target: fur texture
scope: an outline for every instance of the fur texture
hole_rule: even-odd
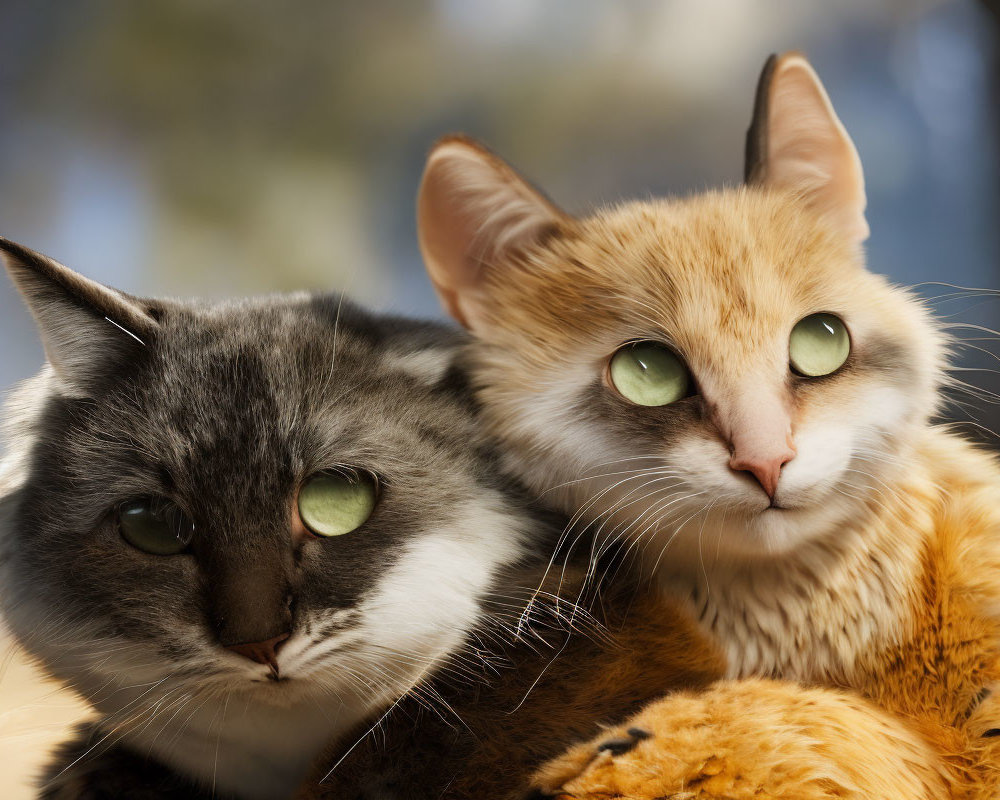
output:
[[[635,555],[636,570],[672,603],[680,601],[722,648],[729,677],[767,676],[853,689],[920,735],[954,798],[995,797],[1000,787],[995,739],[981,735],[997,724],[992,703],[981,703],[1000,669],[1000,471],[994,459],[932,423],[945,377],[947,341],[919,301],[864,268],[861,242],[867,233],[860,163],[818,80],[801,56],[790,53],[766,69],[750,139],[749,185],[685,198],[623,204],[580,219],[568,217],[536,193],[534,238],[506,244],[503,213],[489,205],[517,196],[519,218],[532,191],[493,155],[464,139],[446,139],[430,156],[421,197],[422,241],[429,271],[447,303],[479,338],[469,354],[488,424],[507,447],[507,465],[550,502],[575,517],[574,539],[598,554],[622,541]],[[644,406],[628,401],[615,387],[608,366],[616,351],[636,340],[653,341],[675,353],[689,373],[693,390],[670,405]],[[790,365],[790,335],[799,321],[819,312],[837,316],[849,332],[851,351],[843,364],[822,377],[804,377]],[[625,797],[663,797],[652,744],[629,757],[630,768],[651,781],[630,783]],[[842,738],[857,707],[832,697],[824,707],[833,716],[814,730],[830,736],[830,754],[851,752]],[[669,741],[674,701],[666,699],[644,718],[657,740]],[[763,460],[782,454],[767,482],[736,456],[747,449]],[[570,795],[605,797],[600,784],[580,780]],[[813,796],[807,784],[778,796]],[[775,700],[769,687],[757,697],[765,708]],[[799,689],[785,684],[790,709]],[[892,763],[892,749],[869,763]],[[679,770],[679,793],[693,776]],[[887,717],[873,714],[875,730]]]
[[[936,754],[925,740],[888,714],[851,695],[827,690],[790,690],[786,684],[762,680],[722,683],[700,693],[685,692],[651,705],[621,725],[605,731],[592,742],[574,747],[547,765],[536,778],[539,791],[556,793],[560,800],[605,800],[609,798],[660,798],[665,799],[726,798],[730,800],[829,800],[833,798],[864,798],[874,800],[943,800],[948,796],[946,775],[937,766]]]
[[[47,777],[51,796],[77,797],[82,782],[95,791],[93,762],[108,763],[120,751],[125,775],[147,757],[218,796],[273,798],[290,795],[325,744],[420,683],[465,643],[502,568],[526,558],[549,530],[512,486],[501,479],[454,356],[463,336],[441,326],[371,315],[336,296],[293,296],[213,305],[137,299],[98,285],[35,253],[0,239],[9,271],[39,321],[51,365],[16,393],[7,409],[10,444],[0,475],[0,588],[5,616],[18,639],[49,673],[71,685],[104,716],[84,744],[74,743]],[[327,540],[297,532],[296,495],[307,476],[341,466],[377,474],[380,488],[375,510],[357,531]],[[127,543],[118,524],[119,504],[143,497],[167,498],[185,510],[196,526],[191,546],[175,556],[152,555]],[[283,632],[289,633],[270,668],[223,646],[263,641]]]
[[[592,616],[557,596],[575,596],[585,579],[585,570],[572,567],[568,571],[521,570],[503,581],[508,586],[525,588],[508,592],[504,603],[494,605],[475,637],[490,667],[469,672],[469,659],[459,658],[454,666],[442,670],[426,692],[403,701],[341,761],[346,743],[340,742],[318,766],[316,782],[305,787],[300,800],[474,800],[521,800],[532,772],[574,742],[597,733],[601,726],[621,721],[667,689],[704,688],[721,673],[721,660],[690,620],[650,597],[636,599],[630,587],[603,594]],[[660,647],[662,641],[672,641],[674,647]]]

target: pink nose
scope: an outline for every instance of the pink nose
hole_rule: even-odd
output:
[[[749,472],[754,476],[769,498],[773,501],[783,465],[793,459],[796,454],[792,448],[788,447],[770,454],[734,451],[730,459],[730,466],[733,470]]]
[[[266,641],[225,645],[228,649],[255,662],[269,666],[276,676],[278,672],[277,657],[277,651],[282,643],[290,637],[290,633],[283,633]]]

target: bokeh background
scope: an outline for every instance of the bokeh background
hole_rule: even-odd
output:
[[[404,0],[261,2],[254,0],[0,0],[0,232],[106,283],[140,294],[218,296],[309,288],[343,289],[374,307],[438,316],[438,306],[422,271],[414,230],[413,200],[424,156],[436,136],[456,129],[484,139],[573,212],[637,195],[682,193],[741,179],[744,134],[758,70],[767,53],[801,47],[815,64],[860,152],[868,175],[871,268],[918,288],[952,324],[1000,328],[1000,298],[948,286],[1000,288],[1000,92],[997,2],[978,0]],[[39,682],[12,650],[0,665],[0,797],[20,797],[46,737],[57,736],[78,707]],[[0,391],[37,370],[43,358],[30,319],[9,283],[0,277]],[[991,331],[958,326],[964,338],[962,380],[995,391]],[[989,394],[958,395],[949,412],[991,442],[1000,418]]]

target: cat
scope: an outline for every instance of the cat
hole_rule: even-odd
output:
[[[597,553],[623,539],[636,555],[637,569],[664,596],[682,604],[723,652],[728,677],[768,676],[852,689],[913,725],[944,759],[955,797],[993,797],[1000,791],[997,738],[981,736],[1000,719],[988,689],[1000,676],[1000,472],[994,457],[933,423],[947,369],[948,338],[917,297],[865,269],[863,243],[869,232],[861,161],[815,72],[800,53],[769,58],[758,85],[743,186],[677,199],[625,203],[580,219],[567,215],[487,149],[463,137],[444,138],[430,153],[418,198],[419,239],[427,270],[447,311],[478,337],[470,352],[474,381],[489,429],[504,444],[507,467],[550,503],[581,522],[575,535]],[[575,783],[571,796],[655,796],[604,774],[599,784]],[[669,725],[669,697],[643,723]],[[596,739],[578,765],[602,764]],[[656,774],[637,747],[637,774]]]
[[[44,798],[277,798],[290,795],[329,741],[333,743],[306,790],[330,797],[518,796],[539,764],[670,688],[704,688],[721,674],[719,656],[683,616],[619,590],[601,595],[598,622],[558,597],[578,594],[588,565],[550,570],[554,520],[528,505],[522,491],[499,472],[458,359],[465,336],[439,325],[370,315],[340,297],[302,295],[214,304],[140,299],[103,287],[24,247],[0,239],[8,270],[37,319],[50,365],[18,391],[6,408],[9,446],[0,484],[2,599],[7,618],[24,646],[50,673],[74,687],[104,716],[61,747],[41,787]]]
[[[288,797],[308,772],[304,796],[370,798],[521,797],[531,772],[568,746],[670,689],[705,689],[722,673],[720,657],[685,616],[624,586],[601,594],[593,618],[558,596],[583,592],[588,563],[551,570],[553,519],[529,506],[522,490],[498,471],[495,453],[480,429],[459,358],[465,337],[438,325],[370,315],[339,297],[302,295],[214,304],[140,299],[101,286],[24,247],[0,239],[8,270],[38,321],[50,365],[18,391],[7,406],[8,450],[0,477],[0,583],[5,614],[24,646],[49,672],[73,686],[104,716],[61,747],[40,789],[47,800],[266,798]],[[745,718],[747,693],[762,689],[743,683],[708,687],[703,698]],[[876,718],[890,751],[909,764],[930,761],[909,731],[892,732]],[[728,725],[699,725],[686,741],[712,751],[732,743]],[[834,749],[818,755],[823,775],[850,773],[845,754]],[[627,737],[602,738],[602,752],[624,753],[646,733],[632,728]],[[748,771],[772,733],[741,738]],[[894,786],[916,786],[907,773]],[[816,778],[796,776],[796,787]]]
[[[405,695],[463,649],[508,569],[550,551],[548,519],[529,508],[522,491],[500,475],[454,357],[465,337],[447,326],[367,313],[339,296],[306,294],[212,304],[138,298],[100,285],[27,248],[0,239],[7,270],[37,321],[49,364],[17,390],[5,409],[9,449],[0,471],[0,588],[4,613],[19,642],[49,673],[73,687],[103,718],[64,747],[43,788],[44,797],[205,797],[276,798],[291,796],[324,746]]]

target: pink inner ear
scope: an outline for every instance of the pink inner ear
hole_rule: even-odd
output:
[[[821,83],[806,60],[797,54],[782,57],[775,71],[772,81],[768,120],[768,149],[766,184],[801,194],[810,205],[830,220],[845,235],[858,243],[868,237],[869,230],[864,214],[866,202],[862,167],[853,143],[837,116]]]
[[[493,267],[501,268],[504,259],[516,250],[530,246],[562,219],[562,214],[503,162],[469,142],[461,140],[441,143],[430,156],[418,196],[418,231],[421,248],[429,274],[445,306],[451,315],[468,327],[475,329],[481,319],[483,304],[488,301],[483,292],[484,270]]]
[[[465,326],[469,327],[469,322],[462,310],[459,300],[462,293],[472,290],[479,284],[481,267],[471,256],[470,251],[479,225],[456,189],[454,178],[449,173],[450,163],[431,161],[425,173],[418,200],[418,222],[420,241],[429,275],[448,313]]]

